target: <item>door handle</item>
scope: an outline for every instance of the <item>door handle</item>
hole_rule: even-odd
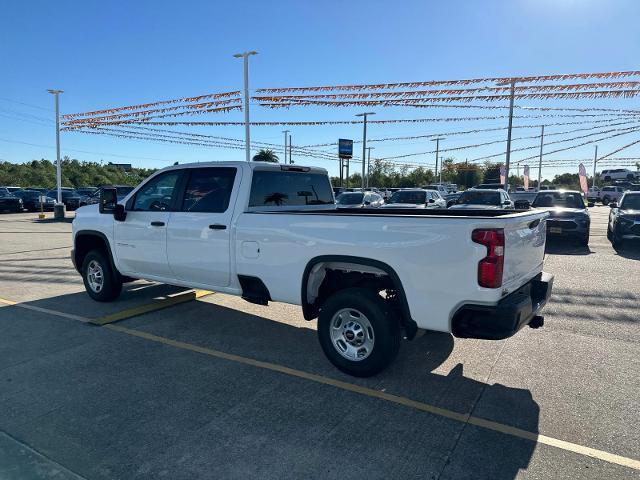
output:
[[[209,224],[209,229],[216,230],[224,230],[228,227],[226,225],[220,224],[211,224],[210,226]]]
[[[165,222],[157,221],[153,221],[149,224],[152,226],[157,227],[161,227],[165,226]]]

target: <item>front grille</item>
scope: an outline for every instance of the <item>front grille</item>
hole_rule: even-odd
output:
[[[561,228],[564,230],[569,230],[576,229],[577,227],[576,223],[572,221],[564,220],[547,220],[547,228],[553,227],[557,228]]]

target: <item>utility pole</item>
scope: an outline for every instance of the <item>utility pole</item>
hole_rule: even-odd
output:
[[[292,147],[291,134],[289,134],[289,164],[293,164],[292,155]]]
[[[245,139],[246,161],[251,162],[250,130],[249,109],[249,87],[248,60],[249,56],[258,54],[254,51],[249,51],[247,52],[234,54],[234,58],[243,58],[244,70],[244,112],[245,134]]]
[[[367,165],[366,188],[368,189],[369,187],[370,165],[370,158],[371,150],[376,148],[374,147],[367,147],[368,152]]]
[[[289,132],[289,130],[285,130],[281,132],[284,133],[284,164],[287,164],[287,136]]]
[[[61,189],[61,170],[60,147],[60,135],[59,112],[59,94],[63,93],[63,90],[47,89],[48,93],[53,94],[55,97],[56,128],[56,173],[57,195],[57,203],[60,204],[62,203]],[[64,210],[63,212],[63,218],[64,216]]]
[[[350,160],[348,157],[346,160],[346,187],[348,190],[349,186],[349,164]]]
[[[595,150],[593,166],[593,172],[592,187],[595,188],[596,168],[597,163],[598,147],[599,146],[595,145]]]
[[[357,117],[362,116],[363,118],[363,139],[362,162],[362,191],[366,190],[365,189],[365,180],[366,158],[366,145],[367,123],[367,119],[368,115],[374,115],[376,112],[364,112],[366,113],[356,114]]]
[[[542,168],[543,146],[544,142],[544,125],[542,125],[541,128],[541,139],[540,143],[539,164],[538,185],[538,191],[540,191],[541,184],[542,180],[541,174]]]
[[[443,140],[447,137],[439,137],[430,140],[436,142],[436,153],[435,162],[436,160],[435,169],[435,176],[438,177],[438,169],[439,149],[439,144],[440,140]],[[442,165],[440,168],[439,183],[442,183]]]
[[[506,154],[505,171],[505,190],[508,191],[509,173],[510,162],[511,146],[512,131],[513,115],[514,102],[515,92],[515,80],[511,80],[510,85],[510,96],[509,119],[508,126],[507,147]]]

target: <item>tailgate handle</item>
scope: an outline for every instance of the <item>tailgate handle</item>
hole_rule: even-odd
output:
[[[209,229],[216,230],[224,230],[227,228],[226,225],[220,224],[211,224],[213,225],[209,225]]]
[[[528,225],[530,229],[533,229],[537,227],[540,223],[540,219],[537,219],[533,221]]]
[[[160,221],[153,221],[149,224],[152,226],[156,227],[160,227],[165,226],[165,223]]]

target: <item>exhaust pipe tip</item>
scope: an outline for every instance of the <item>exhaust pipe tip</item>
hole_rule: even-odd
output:
[[[529,324],[529,327],[535,329],[542,327],[544,324],[544,317],[540,315],[535,315],[532,319]]]

